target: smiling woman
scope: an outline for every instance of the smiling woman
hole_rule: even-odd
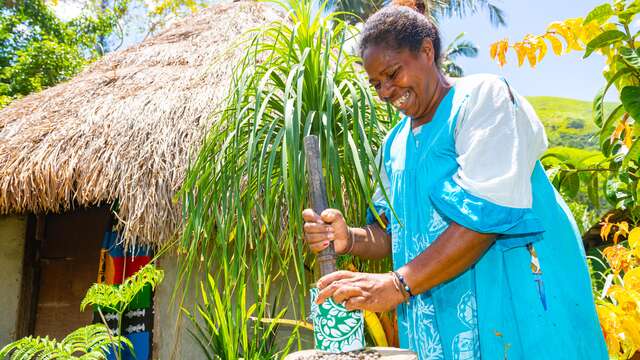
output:
[[[595,310],[584,252],[570,212],[547,178],[538,159],[547,146],[543,127],[529,103],[501,78],[491,75],[476,75],[454,80],[442,75],[438,66],[440,43],[436,27],[424,16],[406,6],[388,6],[367,20],[361,35],[361,55],[370,80],[382,99],[391,103],[406,115],[388,134],[379,152],[381,182],[373,200],[379,216],[371,215],[365,228],[351,228],[338,210],[329,209],[318,215],[309,209],[303,211],[305,238],[313,252],[321,251],[333,241],[336,251],[370,259],[392,256],[394,271],[387,274],[375,274],[338,271],[318,280],[318,303],[330,297],[351,309],[378,311],[397,309],[400,345],[416,352],[420,359],[607,359],[607,354]]]

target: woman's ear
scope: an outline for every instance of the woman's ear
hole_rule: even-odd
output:
[[[426,58],[424,59],[427,63],[427,65],[432,65],[435,61],[435,54],[434,56],[435,51],[433,45],[433,43],[431,39],[427,38],[423,40],[422,46],[420,52]]]

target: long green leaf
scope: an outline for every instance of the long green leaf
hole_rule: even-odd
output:
[[[626,34],[618,30],[609,30],[604,32],[597,36],[588,43],[585,52],[583,59],[589,57],[594,51],[622,40],[626,38]]]
[[[610,3],[606,3],[598,6],[591,10],[584,20],[582,24],[587,24],[594,20],[598,24],[602,24],[607,20],[614,15],[614,11]]]

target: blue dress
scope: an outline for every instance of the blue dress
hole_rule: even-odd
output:
[[[445,96],[431,121],[421,126],[419,134],[413,132],[410,118],[405,118],[390,131],[380,152],[388,188],[385,200],[377,199],[374,204],[377,211],[386,215],[392,239],[393,268],[397,269],[411,261],[439,237],[452,221],[477,232],[497,234],[496,241],[475,265],[455,278],[413,298],[397,308],[400,346],[415,351],[421,360],[448,359],[608,359],[606,348],[596,313],[584,251],[574,222],[566,205],[550,183],[539,161],[535,162],[530,176],[532,203],[530,208],[517,208],[500,205],[471,194],[453,179],[459,168],[455,137],[458,114],[470,97],[456,85]],[[375,221],[370,213],[369,222]]]

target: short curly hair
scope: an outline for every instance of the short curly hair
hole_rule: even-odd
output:
[[[360,56],[363,56],[366,49],[371,46],[379,45],[383,45],[395,50],[407,49],[415,53],[419,51],[425,39],[430,39],[433,45],[434,51],[434,59],[439,66],[440,62],[441,40],[437,26],[426,16],[409,7],[394,5],[390,5],[383,8],[368,18],[361,33],[359,47]]]

